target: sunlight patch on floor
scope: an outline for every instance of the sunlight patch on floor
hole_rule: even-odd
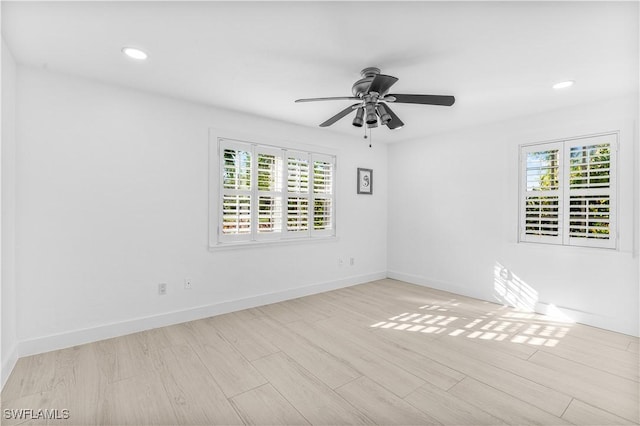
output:
[[[556,322],[551,318],[535,313],[516,312],[512,311],[503,312],[503,307],[499,307],[493,312],[488,312],[480,317],[472,319],[459,314],[457,316],[451,315],[427,314],[413,312],[406,312],[389,317],[387,321],[379,321],[369,326],[373,328],[386,329],[397,331],[444,335],[455,337],[461,337],[486,341],[504,341],[519,344],[526,344],[536,346],[555,347],[559,342],[570,330],[570,324]],[[440,306],[435,305],[440,309],[444,309]]]
[[[488,341],[508,341],[512,343],[551,347],[555,347],[559,342],[569,331],[569,327],[564,326],[517,323],[506,321],[493,320],[483,325],[483,320],[475,320],[463,326],[465,328],[449,328],[448,325],[460,320],[460,317],[441,317],[445,319],[434,325],[427,321],[424,326],[405,322],[382,321],[369,326],[375,328],[431,334],[445,334],[452,337],[463,337]],[[402,316],[394,316],[396,320]]]
[[[414,312],[409,311],[389,317],[387,321],[377,322],[369,327],[398,331],[442,335],[486,341],[507,342],[536,346],[555,347],[570,330],[570,325],[573,321],[554,305],[547,305],[547,311],[550,315],[537,314],[534,309],[539,308],[538,292],[519,277],[499,262],[495,262],[493,273],[494,295],[502,306],[497,306],[489,302],[483,302],[487,305],[492,305],[491,310],[478,315],[471,314],[467,316],[455,311],[465,304],[458,299],[444,300],[422,305],[419,300],[411,300],[419,306]]]

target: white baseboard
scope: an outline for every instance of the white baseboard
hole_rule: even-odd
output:
[[[534,312],[555,317],[559,320],[578,323],[624,334],[640,338],[637,324],[633,324],[622,322],[618,319],[600,314],[578,310],[573,308],[561,306],[556,306],[550,303],[542,301],[538,301],[535,306]],[[418,285],[449,292],[498,304],[502,304],[502,302],[487,295],[479,291],[436,280],[429,279],[421,276],[403,273],[395,271],[388,271],[387,275],[390,278]]]
[[[7,353],[3,353],[2,364],[0,372],[0,390],[2,390],[14,367],[18,359],[18,347],[14,344],[11,349]]]
[[[77,330],[25,340],[19,342],[17,355],[21,357],[70,347],[151,329],[195,320],[236,311],[283,301],[355,285],[388,277],[386,271],[376,273],[349,277],[333,281],[314,284],[302,287],[213,304],[201,306],[179,311],[169,312],[153,316],[137,318],[121,322],[106,324],[101,326]]]
[[[640,328],[637,323],[631,322],[626,322],[622,325],[619,319],[612,316],[607,316],[579,310],[569,307],[559,306],[549,303],[540,301],[536,305],[535,312],[551,316],[562,321],[570,320],[569,321],[624,334],[636,337],[640,337]]]
[[[392,271],[382,271],[375,273],[349,277],[333,281],[313,284],[307,286],[208,305],[146,317],[136,318],[125,321],[35,338],[18,342],[3,360],[0,380],[3,387],[18,359],[20,357],[56,350],[160,327],[181,323],[282,301],[347,287],[386,278],[391,278],[410,283],[492,302],[497,300],[488,300],[486,296],[479,291],[475,292],[471,289],[415,275]],[[599,315],[584,312],[576,318],[577,312],[563,306],[561,310],[566,313],[571,313],[576,322],[632,335],[638,335],[631,330],[624,329]],[[547,315],[549,303],[539,302],[536,309]]]
[[[467,288],[441,281],[426,278],[421,276],[399,272],[390,270],[386,275],[390,278],[409,283],[440,290],[457,294],[482,300],[486,300],[485,296],[479,292],[474,292]]]

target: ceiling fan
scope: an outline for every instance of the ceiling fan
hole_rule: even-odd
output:
[[[346,108],[324,122],[319,127],[328,127],[349,114],[353,111],[358,110],[352,124],[357,127],[362,127],[365,122],[368,128],[377,127],[379,122],[391,129],[401,128],[404,124],[387,103],[402,103],[447,106],[452,106],[456,99],[452,96],[413,94],[389,94],[388,92],[392,85],[397,82],[398,78],[380,73],[380,69],[375,67],[368,67],[361,71],[362,78],[354,83],[352,87],[353,96],[298,99],[294,102],[308,102],[334,100],[357,100],[358,102]]]

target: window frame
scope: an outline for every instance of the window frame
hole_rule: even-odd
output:
[[[336,218],[336,190],[337,154],[297,148],[290,148],[285,146],[267,143],[259,143],[232,137],[214,136],[212,132],[210,140],[209,236],[209,249],[225,248],[310,241],[335,240],[337,235]],[[224,149],[232,149],[250,152],[251,160],[250,190],[244,190],[250,197],[250,231],[246,234],[223,234],[223,198],[230,191],[224,188]],[[314,200],[321,197],[314,193],[313,180],[314,162],[320,159],[330,161],[332,168],[330,194],[322,194],[323,198],[330,198],[331,212],[331,229],[314,230]],[[279,197],[281,210],[280,229],[272,233],[267,232],[263,233],[259,232],[259,219],[260,215],[258,207],[261,197]],[[260,190],[258,183],[258,159],[260,154],[275,155],[280,161],[279,183],[273,191]],[[308,193],[289,193],[288,182],[288,160],[289,156],[305,160],[308,165]],[[290,230],[287,225],[288,215],[288,198],[293,195],[307,200],[307,229],[303,231]]]
[[[518,177],[519,181],[518,212],[518,243],[535,243],[588,248],[600,248],[610,250],[618,250],[619,246],[618,211],[618,172],[619,132],[615,131],[575,137],[558,140],[519,145],[519,162]],[[550,190],[536,192],[542,195],[558,196],[558,235],[554,236],[525,234],[526,204],[532,191],[527,191],[527,153],[540,152],[558,149],[559,177],[559,186],[557,191]],[[588,147],[606,143],[609,144],[609,186],[598,189],[590,189],[586,190],[571,188],[571,149],[577,147]],[[571,197],[589,194],[598,195],[603,198],[608,197],[609,238],[603,239],[575,237],[570,235],[571,221]]]

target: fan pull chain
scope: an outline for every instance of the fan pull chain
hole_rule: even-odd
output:
[[[367,136],[367,127],[362,126],[364,127],[364,140],[369,139],[369,145],[370,149],[372,147],[371,140],[371,128],[369,128],[369,136]]]

